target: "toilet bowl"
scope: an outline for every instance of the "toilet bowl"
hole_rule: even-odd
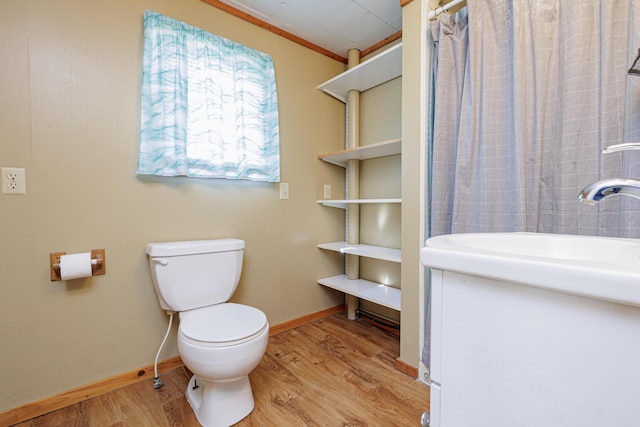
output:
[[[184,364],[194,374],[187,389],[187,399],[200,423],[205,426],[229,426],[241,420],[253,410],[254,402],[248,375],[258,364],[266,351],[269,330],[266,316],[260,311],[252,307],[231,303],[226,303],[198,309],[185,313],[181,313],[178,335],[178,348]]]
[[[179,353],[184,364],[193,374],[186,391],[187,399],[200,423],[206,427],[226,427],[236,423],[248,415],[254,409],[254,400],[248,374],[259,364],[268,346],[269,326],[265,314],[256,308],[240,304],[227,302],[234,292],[238,284],[242,265],[244,241],[236,239],[220,239],[181,242],[151,243],[147,245],[152,278],[161,307],[170,313],[178,312],[180,320],[177,341]]]

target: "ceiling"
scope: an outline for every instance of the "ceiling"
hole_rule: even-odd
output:
[[[363,51],[402,31],[402,10],[399,0],[220,0],[220,2],[323,48],[343,58],[347,57],[348,50],[354,48]]]

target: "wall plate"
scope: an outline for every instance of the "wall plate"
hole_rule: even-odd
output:
[[[25,168],[2,167],[0,169],[2,190],[1,193],[7,195],[25,195],[26,193]]]

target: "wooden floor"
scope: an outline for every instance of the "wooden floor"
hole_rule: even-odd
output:
[[[271,337],[267,351],[261,363],[250,375],[255,401],[254,411],[236,425],[241,427],[258,426],[419,426],[422,413],[428,409],[429,392],[425,385],[395,370],[394,362],[399,353],[398,338],[366,322],[347,320],[344,315],[338,314]],[[16,425],[22,427],[49,426],[137,426],[199,426],[184,394],[190,374],[184,367],[160,375],[166,386],[155,390],[151,380],[146,380]]]

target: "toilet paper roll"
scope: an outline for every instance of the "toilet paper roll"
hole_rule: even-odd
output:
[[[82,253],[67,255],[62,255],[60,258],[60,274],[62,280],[70,280],[92,276],[91,253],[87,252],[88,253]]]

